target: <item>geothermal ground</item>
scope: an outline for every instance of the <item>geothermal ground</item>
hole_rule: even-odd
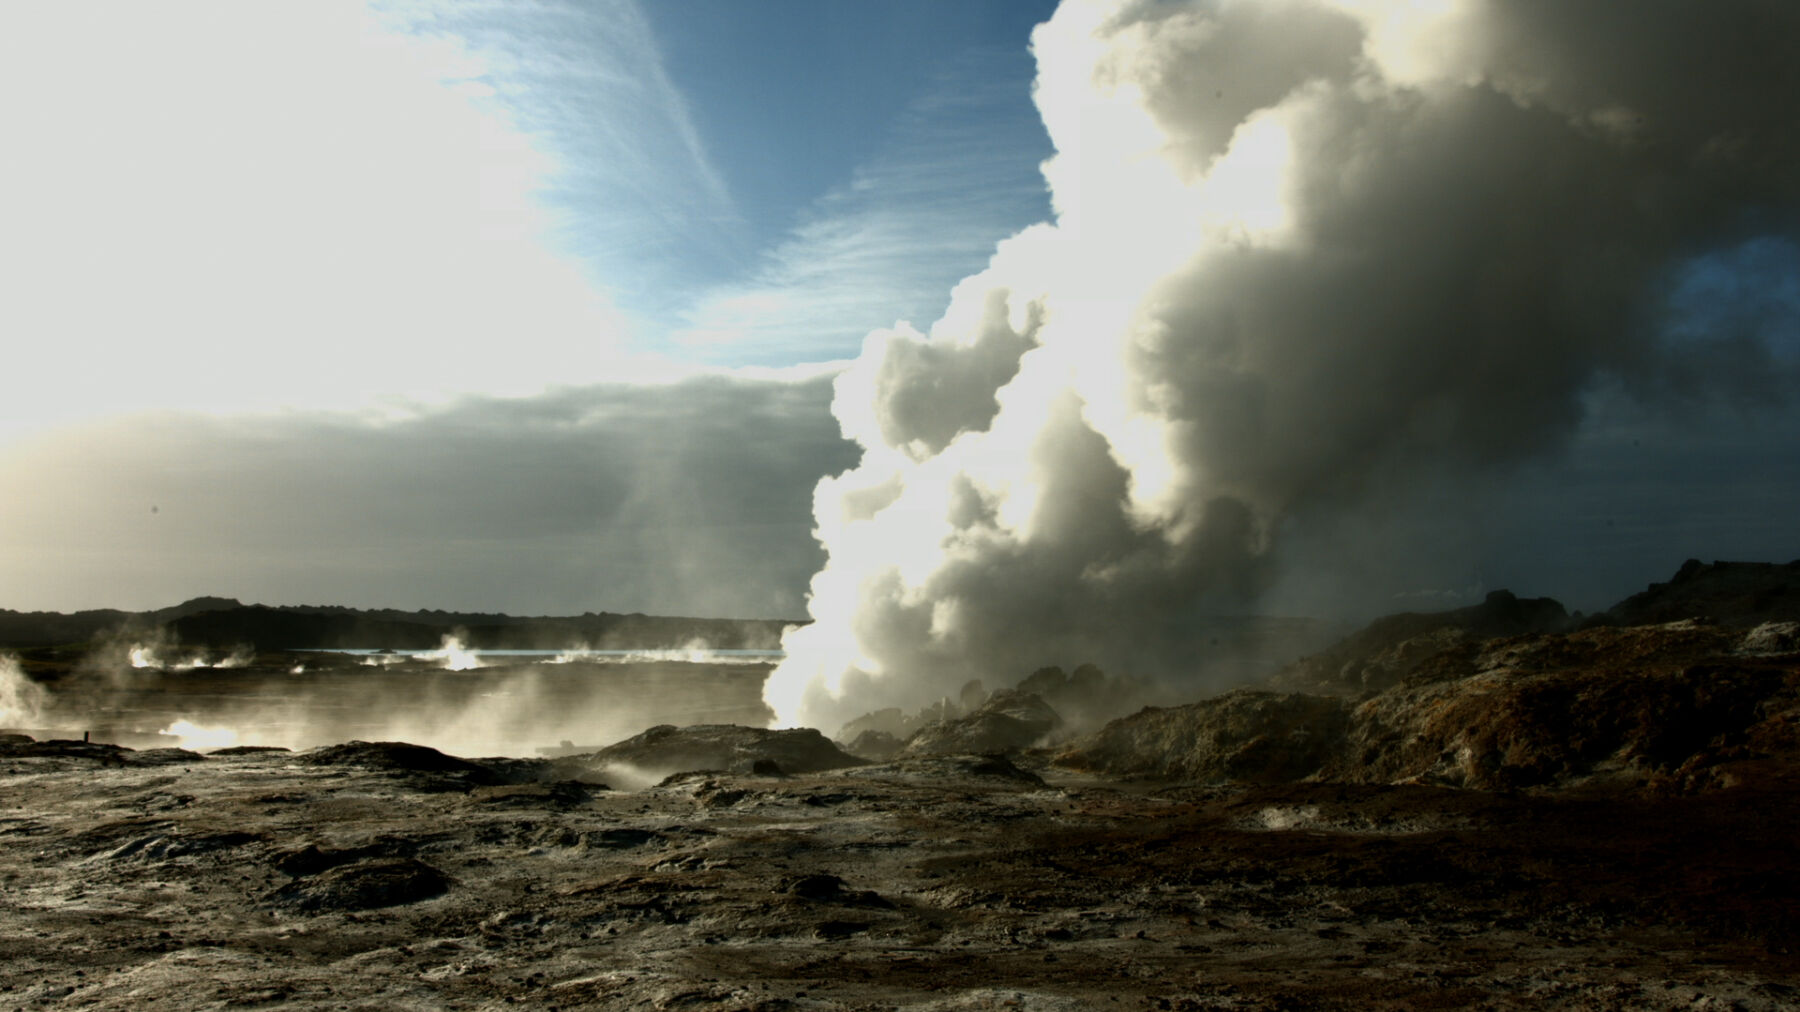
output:
[[[298,750],[244,746],[208,752],[12,736],[0,744],[0,1009],[736,1009],[1439,1008],[1782,1009],[1800,1007],[1800,626],[1791,619],[1800,565],[1762,571],[1700,567],[1583,625],[1552,603],[1496,594],[1476,609],[1386,620],[1287,668],[1271,685],[1132,714],[1074,735],[1056,712],[1123,686],[1101,672],[1044,670],[991,697],[977,690],[911,731],[905,715],[870,715],[849,750],[813,730],[764,731],[742,719],[655,726],[608,746],[523,758],[465,759],[412,743],[351,741]],[[759,666],[688,672],[718,711],[755,714]],[[417,672],[422,685],[473,677],[429,694],[444,714],[506,698],[494,672]],[[561,674],[534,683],[534,698],[567,709]],[[81,677],[70,672],[49,708],[72,706]]]
[[[200,756],[69,744],[18,748],[4,763],[0,1006],[12,1008],[542,1009],[1407,1008],[1792,1008],[1800,996],[1790,897],[1765,890],[1792,884],[1792,842],[1800,831],[1787,789],[1675,799],[1549,798],[1411,786],[1151,786],[1029,772],[1000,758],[926,757],[799,775],[697,772],[637,791],[602,789],[577,761],[464,763],[432,752],[385,746]]]

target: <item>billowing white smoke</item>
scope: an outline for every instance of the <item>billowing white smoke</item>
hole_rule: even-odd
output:
[[[31,679],[23,670],[16,656],[0,653],[0,728],[38,728],[43,712],[49,701],[49,695],[44,686]]]
[[[1058,154],[1044,166],[1057,218],[1002,243],[987,271],[963,282],[928,336],[903,327],[873,334],[837,386],[834,411],[864,452],[860,466],[817,487],[814,514],[830,559],[811,584],[813,624],[792,633],[766,698],[783,720],[826,727],[866,710],[951,695],[970,677],[1001,685],[1041,665],[1089,661],[1148,674],[1181,672],[1206,627],[1196,616],[1241,609],[1271,581],[1276,546],[1310,524],[1405,498],[1424,482],[1495,470],[1560,446],[1581,418],[1581,394],[1602,377],[1651,394],[1706,346],[1674,352],[1657,324],[1659,288],[1685,259],[1762,237],[1796,237],[1800,191],[1800,5],[1771,0],[1570,4],[1567,0],[1069,0],[1032,38],[1039,65],[1036,99]],[[1744,355],[1742,342],[1719,339],[1721,355]]]

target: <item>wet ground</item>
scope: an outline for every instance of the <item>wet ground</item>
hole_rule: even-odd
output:
[[[15,743],[0,764],[0,1009],[609,1009],[1792,1008],[1800,1005],[1794,791],[1781,779],[1695,796],[1535,796],[1408,786],[1205,787],[1099,782],[981,757],[926,758],[802,776],[694,773],[639,791],[609,790],[577,762],[479,762],[393,748],[214,754]]]

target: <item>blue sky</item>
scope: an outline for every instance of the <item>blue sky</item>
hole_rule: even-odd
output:
[[[984,265],[997,240],[1049,214],[1038,165],[1051,150],[1030,98],[1029,29],[1053,9],[1050,3],[743,3],[679,0],[667,3],[544,4],[522,18],[517,7],[434,10],[432,19],[403,18],[413,34],[450,33],[485,66],[478,80],[495,91],[482,103],[524,132],[552,164],[538,195],[552,217],[551,246],[576,261],[631,321],[631,347],[722,365],[782,365],[852,356],[869,330],[906,318],[924,325],[941,312],[953,283]]]

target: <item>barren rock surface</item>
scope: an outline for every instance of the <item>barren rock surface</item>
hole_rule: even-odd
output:
[[[1029,747],[1060,726],[1057,706],[1113,682],[1046,669],[1026,681],[1050,694],[968,691],[924,714],[872,713],[857,738],[880,747],[856,758],[811,729],[771,731],[720,722],[717,712],[760,713],[744,671],[649,668],[644,693],[676,687],[704,718],[684,727],[660,724],[599,751],[563,746],[550,758],[464,759],[405,741],[345,741],[299,753],[255,746],[202,750],[0,736],[0,1009],[1054,1009],[1786,1009],[1800,1007],[1800,626],[1738,568],[1687,568],[1676,582],[1686,602],[1726,592],[1758,620],[1560,629],[1560,608],[1498,596],[1475,610],[1386,620],[1287,672],[1320,692],[1246,690],[1131,715],[1050,751]],[[472,714],[527,715],[496,701],[536,699],[556,715],[591,696],[616,705],[630,677],[598,668],[542,675],[504,670],[412,681]],[[116,719],[211,699],[209,713],[252,712],[277,677],[255,672],[127,685],[104,698]],[[404,672],[326,672],[313,688],[396,683]],[[395,704],[373,727],[438,725]],[[163,689],[238,685],[239,696],[175,698]],[[873,725],[925,721],[907,746]],[[1757,571],[1783,588],[1787,566]]]
[[[801,775],[690,774],[635,792],[567,781],[565,761],[448,762],[380,743],[313,752],[253,751],[206,758],[40,743],[0,756],[1,1005],[11,1008],[225,1009],[722,1009],[1449,1008],[1790,1008],[1800,996],[1792,841],[1800,830],[1789,792],[1751,786],[1681,798],[1560,799],[1431,788],[1316,784],[1135,789],[986,757],[924,757]]]
[[[1422,783],[1493,790],[1570,786],[1605,778],[1620,787],[1688,791],[1765,775],[1767,766],[1800,763],[1800,653],[1788,647],[1782,623],[1745,631],[1686,620],[1657,626],[1589,628],[1581,631],[1477,640],[1430,631],[1399,646],[1417,649],[1403,681],[1353,704],[1333,696],[1243,690],[1179,707],[1147,709],[1067,745],[1056,758],[1064,766],[1113,775],[1272,782],[1310,778],[1353,783]]]

